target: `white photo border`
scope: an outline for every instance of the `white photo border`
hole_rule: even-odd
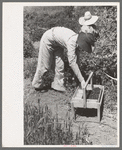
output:
[[[120,3],[118,2],[63,2],[29,2],[3,2],[2,8],[3,8],[2,24],[3,28],[2,33],[2,59],[3,57],[2,66],[3,70],[2,75],[3,79],[2,80],[2,131],[2,146],[5,147],[36,147],[34,146],[28,146],[23,144],[24,139],[23,118],[23,94],[24,96],[23,89],[23,7],[26,6],[82,6],[117,6],[117,29],[118,33],[120,33]],[[118,92],[118,102],[117,106],[118,110],[118,126],[117,130],[118,136],[118,141],[117,145],[106,145],[108,146],[102,145],[98,146],[98,145],[89,146],[81,145],[83,146],[78,145],[75,147],[112,147],[119,147],[120,143],[120,130],[119,126],[120,122],[120,88],[120,35],[121,34],[117,34],[117,54],[118,60],[117,71],[118,86],[117,84]],[[47,146],[41,145],[36,146],[37,147],[65,147],[62,145],[51,145]],[[70,145],[66,147],[71,147]]]

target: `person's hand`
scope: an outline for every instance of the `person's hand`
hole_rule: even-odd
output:
[[[84,79],[81,83],[81,88],[83,89],[85,85],[85,84],[86,83]]]

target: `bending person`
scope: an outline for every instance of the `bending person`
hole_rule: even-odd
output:
[[[98,18],[98,16],[96,20],[90,13],[91,16],[89,18],[87,15],[87,20],[85,20],[85,16],[80,19],[80,20],[84,19],[84,23],[80,24],[82,25],[81,31],[82,30],[79,34],[77,34],[73,31],[67,28],[63,27],[54,27],[46,31],[43,35],[40,42],[40,46],[38,60],[37,69],[34,78],[32,82],[32,86],[37,90],[41,90],[44,88],[44,84],[42,78],[42,77],[46,71],[47,72],[50,69],[55,69],[55,73],[54,80],[51,85],[52,88],[59,91],[65,91],[64,84],[63,86],[64,72],[63,52],[64,49],[67,49],[67,53],[69,64],[76,76],[81,84],[82,89],[85,84],[85,82],[84,78],[81,73],[77,63],[77,58],[76,49],[79,49],[79,52],[83,50],[85,50],[88,52],[92,52],[92,46],[94,46],[95,38],[94,34],[95,30],[91,25],[91,21],[93,25],[97,20]],[[87,21],[87,25],[85,24]]]

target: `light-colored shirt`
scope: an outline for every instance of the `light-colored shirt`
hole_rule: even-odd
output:
[[[80,82],[84,79],[83,78],[80,71],[78,66],[76,62],[77,61],[77,57],[75,51],[76,51],[77,43],[76,43],[78,36],[78,34],[71,30],[67,28],[63,27],[55,27],[52,29],[53,37],[56,43],[60,45],[62,47],[67,49],[67,53],[69,64],[76,75]]]
[[[75,50],[77,46],[76,42],[77,40],[78,34],[77,34],[73,31],[67,28],[63,27],[55,27],[53,30],[53,35],[54,39],[56,42],[57,43],[62,47],[67,49],[67,53],[69,62],[69,64],[73,63],[74,59],[76,59],[76,57]]]

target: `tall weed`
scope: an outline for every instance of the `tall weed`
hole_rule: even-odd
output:
[[[86,135],[86,129],[84,128],[82,128],[82,134],[80,127],[79,130],[76,134],[75,137],[72,128],[71,120],[69,120],[69,116],[66,120],[59,119],[57,112],[55,116],[52,116],[51,110],[49,109],[47,105],[41,107],[39,102],[37,107],[31,104],[25,104],[24,111],[24,144],[27,145],[76,145],[80,144],[80,145],[84,144],[85,145],[89,144],[86,140],[84,135]],[[90,144],[92,144],[91,142]]]

